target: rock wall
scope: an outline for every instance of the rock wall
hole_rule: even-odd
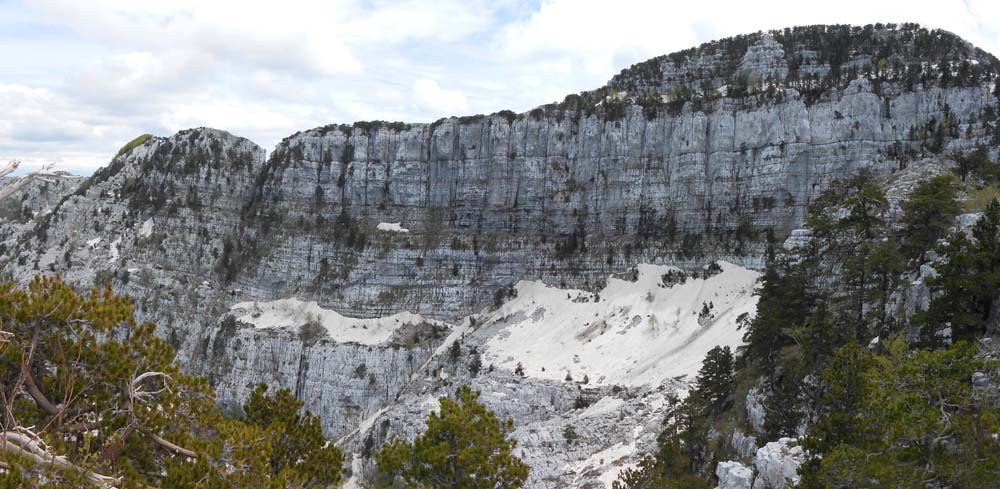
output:
[[[485,345],[489,339],[465,318],[504,303],[520,280],[540,280],[559,287],[599,291],[611,276],[627,276],[640,264],[674,265],[693,270],[717,260],[758,268],[769,243],[780,243],[802,224],[808,204],[834,180],[868,167],[887,179],[906,167],[947,167],[949,155],[985,144],[996,156],[1000,107],[995,83],[1000,61],[951,35],[896,27],[843,32],[814,27],[801,31],[742,36],[637,64],[600,89],[527,112],[445,119],[430,124],[360,123],[311,129],[285,138],[270,155],[248,140],[213,129],[195,129],[148,141],[117,158],[87,181],[59,184],[57,198],[29,188],[25,202],[52,210],[31,219],[13,206],[0,229],[5,274],[22,282],[39,273],[59,273],[80,287],[111,283],[116,291],[134,297],[140,317],[157,323],[189,371],[210,376],[225,407],[235,410],[257,382],[292,388],[322,418],[328,434],[359,455],[358,470],[366,467],[363,456],[388,437],[415,435],[434,400],[464,382],[481,389],[490,408],[515,419],[524,454],[534,465],[532,487],[601,487],[652,445],[674,383],[622,391],[518,375],[501,368],[476,376],[468,370],[469,349],[450,364],[443,351],[467,332],[469,345]],[[346,316],[376,318],[407,311],[456,325],[449,330],[367,345],[310,336],[301,329],[259,329],[229,317],[234,303],[290,298],[312,301]],[[589,414],[578,402],[603,401],[610,410]],[[568,423],[581,437],[578,445],[561,436]],[[654,396],[657,408],[643,407]]]
[[[759,266],[767,232],[780,239],[802,223],[807,205],[833,180],[867,167],[886,174],[907,164],[887,154],[915,128],[943,118],[946,107],[970,121],[995,101],[987,87],[925,90],[878,96],[866,80],[857,80],[824,102],[808,105],[788,90],[787,101],[741,110],[734,101],[722,101],[713,112],[691,111],[648,118],[638,106],[629,107],[621,120],[609,121],[596,115],[542,119],[493,116],[470,122],[453,119],[429,126],[313,129],[280,143],[264,171],[267,177],[256,198],[265,227],[249,222],[240,238],[271,241],[273,249],[236,281],[265,295],[283,296],[316,277],[324,259],[340,273],[336,288],[317,295],[319,300],[356,316],[384,314],[388,305],[449,319],[479,310],[492,292],[523,277],[593,287],[605,276],[641,262],[699,265],[717,258]],[[338,235],[337,223],[346,214],[370,243],[364,250],[334,245],[323,233]],[[404,237],[371,230],[379,222],[399,222],[411,232]],[[976,137],[949,140],[945,152],[966,149],[982,141]],[[985,134],[978,122],[962,123],[959,133]],[[286,225],[274,230],[273,217]],[[888,105],[892,118],[882,115]]]

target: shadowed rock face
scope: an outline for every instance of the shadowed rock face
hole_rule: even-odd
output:
[[[853,29],[821,26],[736,37],[647,61],[622,72],[605,87],[518,115],[509,113],[441,120],[432,124],[362,123],[317,128],[286,137],[270,155],[248,140],[212,129],[194,129],[150,140],[114,160],[83,186],[61,185],[62,198],[48,216],[1,227],[6,272],[22,282],[37,273],[58,272],[81,287],[108,282],[136,299],[141,317],[156,321],[190,371],[211,376],[225,405],[237,406],[257,382],[294,388],[334,437],[350,433],[361,421],[384,409],[386,424],[369,422],[372,432],[351,438],[352,447],[374,446],[391,433],[413,434],[422,424],[412,416],[424,398],[450,392],[453,385],[470,381],[484,389],[484,402],[521,423],[540,423],[544,437],[524,426],[525,456],[543,462],[544,444],[557,442],[578,390],[499,371],[471,379],[468,370],[434,354],[449,332],[418,334],[376,345],[340,344],[292,330],[256,329],[224,318],[232,304],[296,296],[348,316],[379,317],[404,310],[453,323],[505,298],[503,290],[522,279],[596,291],[611,274],[626,272],[642,262],[694,268],[719,259],[751,267],[760,267],[768,241],[779,243],[803,222],[806,206],[834,180],[868,167],[886,178],[903,167],[939,163],[952,153],[986,145],[997,155],[997,60],[951,35],[908,27]],[[531,476],[536,483],[558,475],[576,454],[601,452],[609,439],[625,447],[654,443],[655,432],[631,436],[633,426],[656,426],[662,410],[643,410],[636,396],[624,403],[635,423],[575,421],[587,440]],[[599,477],[582,468],[564,483],[576,486]],[[409,232],[378,230],[379,223],[398,223]]]
[[[320,300],[352,315],[371,316],[401,308],[449,319],[478,310],[498,288],[528,277],[593,289],[609,274],[642,262],[700,265],[717,258],[758,266],[768,232],[781,239],[802,222],[807,204],[831,182],[866,166],[886,175],[926,155],[945,154],[992,141],[994,128],[980,119],[997,103],[988,74],[941,86],[934,59],[915,57],[920,36],[885,30],[845,37],[846,46],[807,30],[800,34],[757,35],[701,47],[678,63],[669,57],[656,61],[659,77],[640,77],[647,68],[633,67],[615,78],[608,87],[520,115],[509,113],[443,120],[432,124],[370,123],[319,128],[292,135],[277,146],[263,169],[236,242],[268,243],[270,249],[232,277],[240,286],[262,288],[262,294],[280,296],[302,289],[318,276],[336,278],[323,287],[312,286]],[[979,69],[992,74],[997,61],[949,36],[955,47],[937,49]],[[379,222],[400,223],[411,232],[403,236],[373,229]],[[927,70],[926,75],[906,75],[915,65]],[[746,94],[739,97],[720,97],[720,91]],[[840,55],[841,65],[822,61]]]

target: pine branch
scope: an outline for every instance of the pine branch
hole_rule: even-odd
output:
[[[150,434],[151,440],[159,446],[177,455],[179,455],[193,459],[198,458],[197,453],[191,450],[179,446],[155,434]]]
[[[113,487],[120,482],[119,479],[97,473],[74,464],[65,457],[50,453],[42,440],[25,428],[19,428],[14,431],[4,431],[0,437],[0,451],[26,458],[39,465],[49,465],[61,470],[68,470],[82,474],[86,480],[96,485],[104,487]]]
[[[49,171],[52,165],[50,164],[32,172],[16,178],[8,185],[0,189],[0,200],[5,199],[15,193],[33,180],[38,179],[45,181],[51,182],[54,175]],[[0,179],[14,171],[19,167],[20,162],[15,160],[9,162],[7,166],[0,171]]]

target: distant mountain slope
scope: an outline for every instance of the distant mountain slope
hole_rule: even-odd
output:
[[[741,300],[692,295],[733,311],[708,312],[727,319],[717,343],[739,344],[730,313],[753,309],[746,293],[768,245],[781,242],[803,222],[807,205],[835,180],[869,167],[885,180],[948,163],[951,155],[984,145],[995,158],[1000,137],[997,59],[948,33],[907,26],[813,26],[725,39],[632,66],[601,87],[531,111],[445,119],[429,124],[367,122],[310,129],[285,138],[268,157],[255,143],[219,130],[200,128],[142,141],[55,202],[49,214],[2,227],[4,272],[22,282],[39,273],[59,273],[81,287],[107,283],[136,299],[142,317],[156,322],[190,371],[210,376],[228,406],[241,402],[256,382],[292,387],[323,420],[326,431],[359,453],[358,465],[387,436],[420,428],[414,418],[434,405],[423,402],[467,382],[484,391],[482,400],[522,427],[521,442],[536,465],[532,487],[581,486],[608,478],[603,452],[624,466],[653,441],[668,395],[679,385],[661,375],[643,377],[635,370],[612,369],[597,375],[600,340],[584,341],[604,327],[637,342],[619,300],[604,299],[572,309],[573,297],[553,305],[572,312],[573,321],[539,323],[554,328],[534,336],[533,308],[511,293],[590,294],[625,284],[609,279],[672,265],[694,271],[720,260],[740,279]],[[676,359],[699,357],[709,343],[679,341],[696,328],[702,303],[653,301],[639,316],[642,328],[676,313],[679,330],[650,328],[650,344],[676,349]],[[280,328],[255,328],[253,314],[314,301],[316,318],[297,313]],[[338,317],[380,318],[399,313],[410,319],[377,335],[355,330],[365,323]],[[672,353],[649,347],[630,359],[638,365],[670,363]],[[556,444],[566,422],[588,432],[579,445]],[[600,399],[607,411],[590,418],[573,409]],[[551,332],[565,335],[565,351],[553,351]],[[477,376],[467,368],[475,354],[485,363]],[[466,334],[454,361],[446,348]],[[324,335],[328,328],[354,328],[350,335]],[[527,370],[524,378],[512,372],[520,361]],[[654,289],[654,298],[680,289]],[[691,371],[687,363],[669,374]]]

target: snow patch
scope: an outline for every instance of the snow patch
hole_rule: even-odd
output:
[[[409,230],[401,226],[401,222],[391,223],[383,223],[385,222],[377,224],[377,229],[381,231],[391,232],[408,233]]]
[[[620,408],[625,404],[625,401],[619,398],[609,397],[604,397],[584,410],[579,416],[579,418],[587,418],[601,416],[614,412]]]
[[[595,453],[586,459],[567,467],[568,471],[576,473],[578,477],[588,473],[596,471],[601,474],[598,478],[606,488],[612,488],[614,481],[618,479],[623,471],[637,467],[635,463],[625,463],[626,460],[633,458],[637,450],[637,441],[643,429],[642,425],[637,427],[633,431],[633,440],[628,443],[619,442],[610,447]]]
[[[352,454],[351,469],[351,476],[342,487],[342,489],[359,489],[363,486],[359,482],[363,469],[363,459],[361,455],[357,453]]]
[[[379,410],[371,416],[362,421],[359,426],[357,432],[363,434],[368,432],[372,427],[379,417],[385,413],[389,408],[388,406]]]
[[[494,312],[483,326],[498,329],[484,347],[483,362],[511,370],[521,363],[527,376],[563,381],[567,372],[578,381],[586,375],[593,384],[658,385],[669,379],[685,375],[691,378],[696,374],[707,351],[718,345],[736,347],[742,344],[742,333],[737,330],[737,318],[742,314],[754,316],[758,299],[754,294],[759,273],[730,263],[720,262],[721,272],[708,278],[688,277],[682,284],[663,279],[666,273],[678,274],[679,270],[670,266],[639,265],[635,282],[610,277],[606,287],[597,294],[553,287],[537,281],[523,281],[517,284],[517,296]],[[541,315],[532,315],[540,307],[546,311]],[[701,313],[708,306],[708,314]]]
[[[380,409],[367,418],[361,421],[356,429],[336,440],[335,445],[339,447],[343,447],[345,442],[356,435],[363,435],[370,430],[378,419],[393,406],[391,404]]]
[[[416,314],[404,312],[380,318],[364,319],[345,317],[335,311],[322,308],[314,301],[303,301],[296,298],[289,298],[266,302],[243,302],[231,306],[230,311],[239,321],[247,323],[259,328],[283,328],[295,330],[309,322],[315,321],[326,329],[330,338],[339,343],[355,343],[367,345],[374,345],[383,343],[390,339],[395,331],[404,325],[421,323],[444,324],[437,321],[427,320]]]
[[[153,218],[150,218],[143,222],[138,234],[142,238],[147,238],[151,236],[153,229],[153,225],[154,223]]]
[[[440,412],[441,407],[439,398],[433,395],[429,395],[420,405],[421,412],[431,413],[429,412]]]
[[[119,246],[122,240],[120,236],[119,238],[110,243],[109,252],[109,263],[115,263],[119,258]]]

